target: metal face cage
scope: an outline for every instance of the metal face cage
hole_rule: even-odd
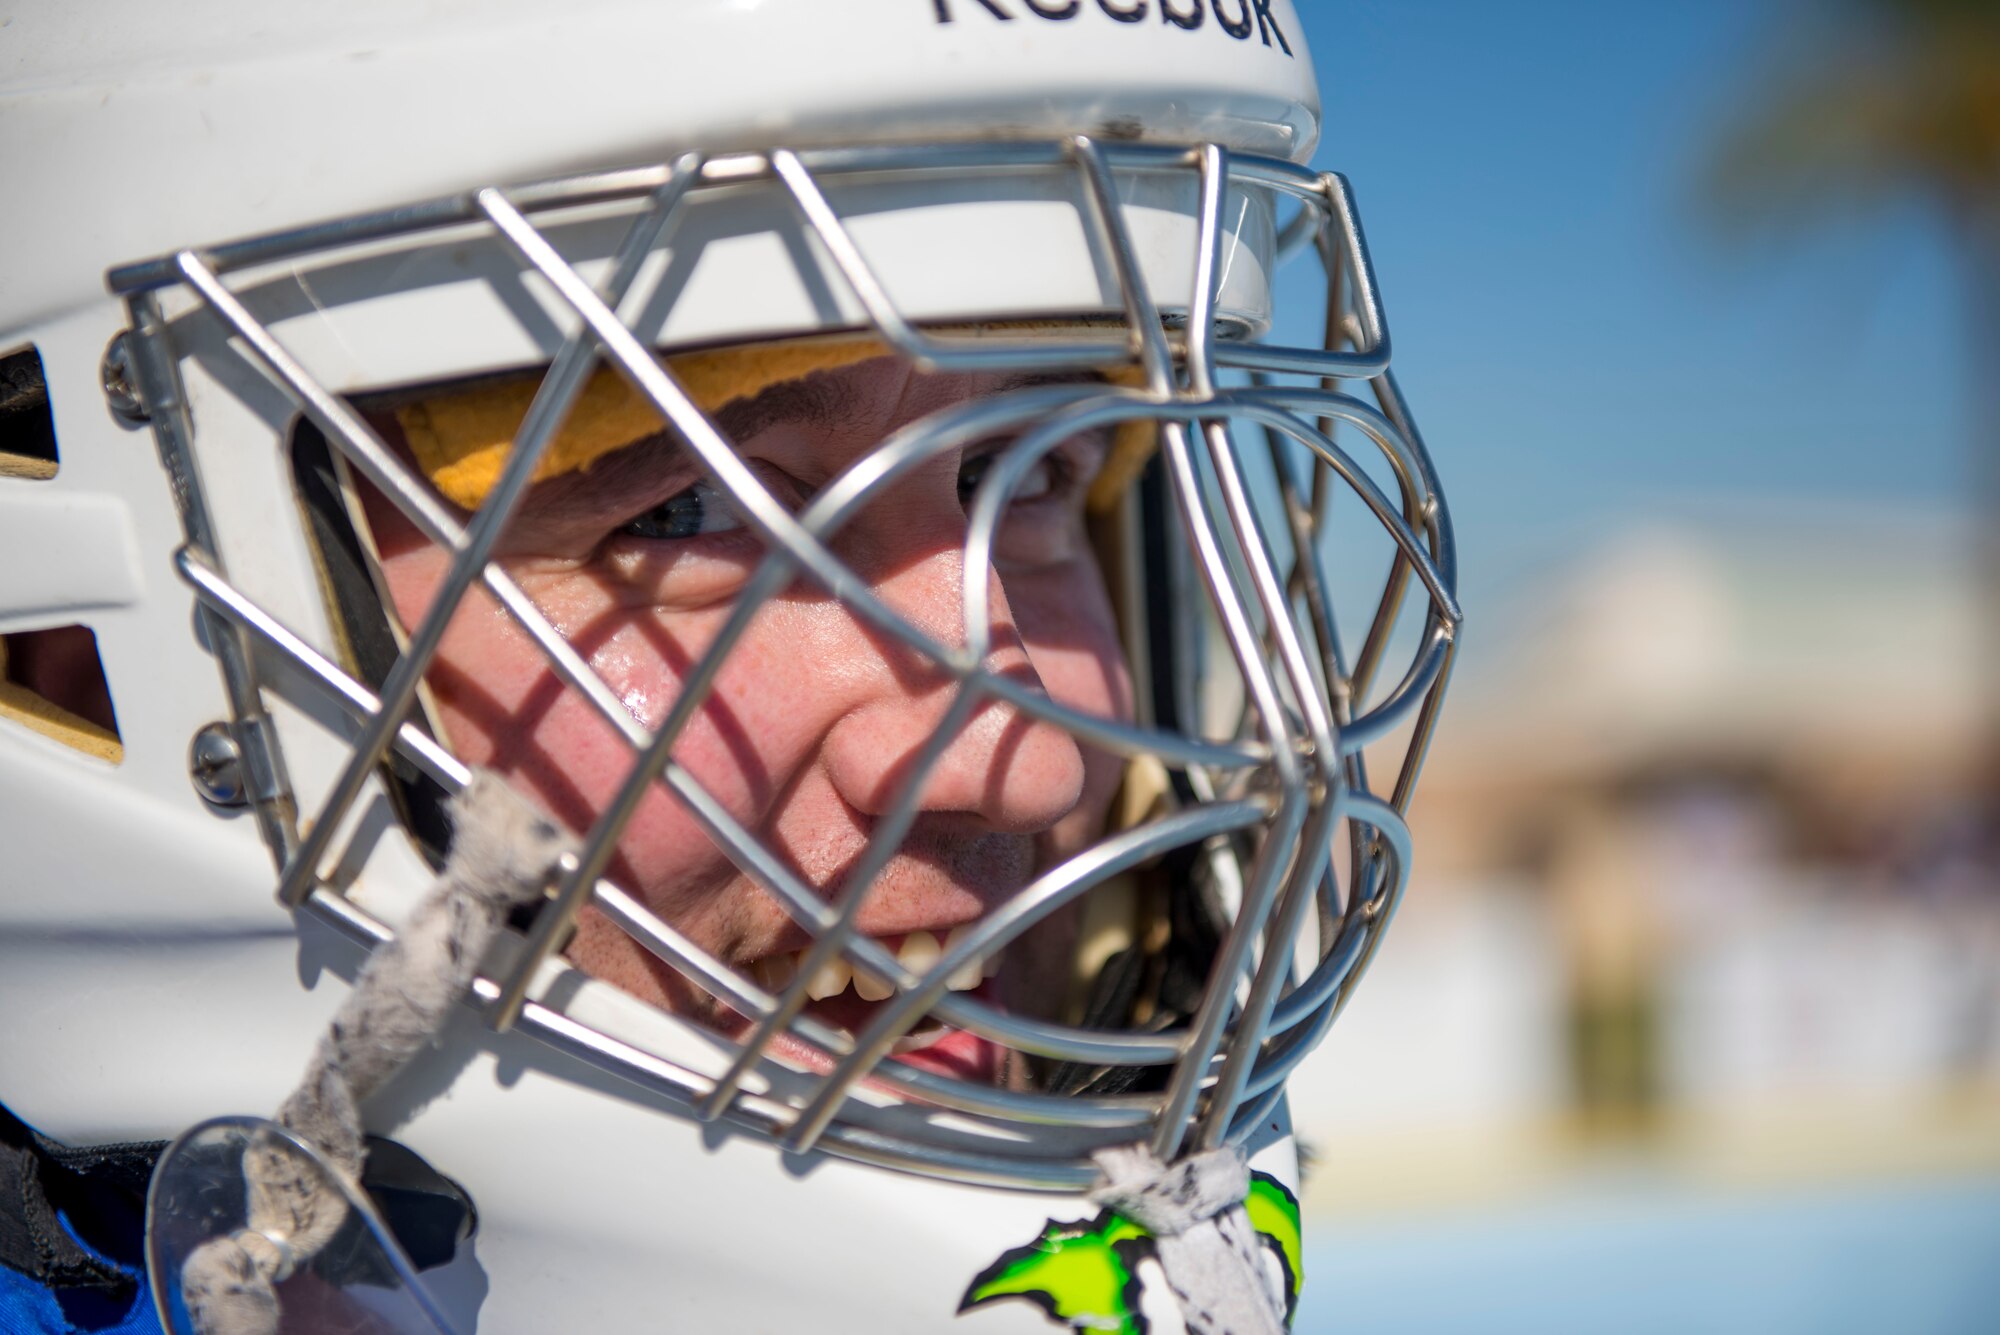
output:
[[[1459,618],[1452,528],[1432,465],[1388,369],[1391,345],[1346,181],[1216,147],[1067,141],[747,153],[474,193],[119,267],[108,278],[132,317],[117,369],[151,421],[179,501],[187,541],[176,557],[223,675],[254,818],[279,867],[278,896],[368,946],[392,934],[327,871],[347,857],[355,801],[389,757],[455,792],[470,771],[418,721],[418,691],[449,621],[473,585],[483,586],[565,682],[628,743],[635,762],[508,960],[477,980],[470,1001],[494,1028],[530,1033],[703,1119],[723,1118],[796,1152],[823,1151],[958,1181],[1070,1191],[1091,1184],[1093,1148],[1144,1140],[1162,1157],[1243,1140],[1272,1114],[1288,1074],[1336,1018],[1379,947],[1410,874],[1407,808],[1449,679]],[[923,370],[1124,371],[1138,384],[1051,383],[951,406],[894,433],[795,513],[776,501],[626,318],[647,261],[706,192],[771,194],[882,343]],[[660,414],[766,547],[764,557],[658,727],[642,724],[492,555],[542,456],[597,366],[612,366]],[[465,521],[440,501],[343,394],[323,384],[231,283],[261,268],[469,229],[501,244],[572,316],[493,490]],[[798,580],[833,594],[870,630],[920,653],[955,679],[955,695],[858,867],[829,902],[779,860],[669,753],[760,605]],[[210,320],[244,366],[452,558],[435,597],[379,686],[365,683],[230,577],[184,385],[185,327]],[[991,699],[1119,756],[1164,766],[1178,800],[1151,820],[1107,834],[993,908],[921,975],[852,926],[864,896],[912,826],[921,780],[980,703]],[[1040,457],[1071,434],[1139,419],[1158,425],[1150,536],[1148,647],[1128,642],[1142,704],[1133,722],[1089,716],[986,667],[991,550],[1003,508]],[[835,201],[845,180],[944,181],[999,171],[1059,179],[1113,276],[1122,314],[1106,335],[966,336],[917,323],[891,297]],[[1199,1002],[1168,1028],[1089,1027],[1005,1012],[945,984],[1108,879],[1176,854],[1199,873],[1223,919]],[[728,857],[814,938],[793,982],[776,992],[708,954],[604,874],[627,822],[653,785],[663,785]],[[967,504],[963,636],[951,646],[902,619],[841,562],[828,543],[885,483],[943,452],[998,434],[1010,437]],[[667,964],[753,1022],[715,1070],[667,1059],[531,993],[587,901]],[[1276,202],[1281,251],[1310,250],[1325,274],[1324,347],[1277,347],[1234,338],[1218,318],[1226,200],[1234,189]],[[896,1040],[927,1017],[1038,1058],[1151,1073],[1114,1094],[991,1087],[887,1061]],[[1163,312],[1137,257],[1118,184],[1146,174],[1192,186],[1195,248],[1187,309]],[[1337,493],[1387,535],[1390,566],[1355,652],[1343,646],[1326,557]],[[314,710],[348,720],[344,759],[303,821],[271,714],[273,692],[315,696]],[[857,1034],[820,1024],[806,1009],[806,981],[837,957],[897,989]],[[623,242],[593,283],[550,241],[549,221],[590,206],[622,210]],[[826,1053],[831,1070],[800,1073],[770,1056],[779,1033]],[[1369,764],[1392,749],[1388,789],[1371,788]],[[1396,634],[1400,611],[1422,605],[1421,632]],[[1209,684],[1219,672],[1240,684],[1220,708]],[[1399,679],[1381,671],[1393,648],[1409,657]]]

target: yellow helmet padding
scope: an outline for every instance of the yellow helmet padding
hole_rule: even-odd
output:
[[[447,499],[468,510],[476,508],[494,486],[541,380],[526,376],[437,394],[398,405],[394,413],[420,469]],[[892,354],[888,347],[873,335],[850,334],[796,339],[681,354],[668,358],[666,365],[699,408],[709,414],[779,384]],[[662,430],[665,423],[652,404],[611,367],[596,369],[534,471],[536,482],[584,468],[608,454]],[[1155,445],[1154,423],[1142,420],[1122,424],[1087,500],[1093,511],[1109,506],[1137,475]],[[1108,372],[1110,383],[1133,385],[1142,382],[1137,367]]]
[[[420,468],[446,498],[467,509],[476,508],[497,481],[518,429],[540,384],[539,378],[525,377],[441,394],[399,406],[395,413]],[[871,336],[849,335],[690,353],[670,358],[666,365],[700,409],[709,413],[785,381],[887,355],[885,345]],[[584,468],[605,455],[661,430],[665,424],[654,406],[611,367],[599,367],[584,387],[564,424],[535,468],[536,481]]]

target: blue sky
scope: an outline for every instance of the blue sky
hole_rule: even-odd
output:
[[[1896,1330],[1901,1335],[1949,1335],[1990,1329],[2000,1293],[2000,1189],[1990,1179],[1806,1187],[1752,1194],[1680,1186],[1645,1199],[1602,1189],[1577,1191],[1523,1207],[1466,1210],[1450,1218],[1317,1221],[1307,1230],[1306,1287],[1296,1330],[1302,1335],[1429,1335],[1597,1332],[1730,1335],[1828,1335]]]
[[[1952,255],[1942,228],[1914,205],[1829,227],[1732,234],[1702,207],[1699,172],[1721,126],[1796,43],[1797,7],[1775,0],[1705,0],[1657,6],[1300,0],[1327,114],[1317,165],[1345,172],[1355,187],[1395,339],[1397,372],[1435,456],[1457,517],[1469,602],[1475,607],[1610,530],[1645,519],[1703,513],[1850,516],[1869,499],[1887,499],[1903,512],[1962,519],[1965,493],[1966,359]]]

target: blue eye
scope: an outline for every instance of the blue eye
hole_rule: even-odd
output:
[[[684,539],[702,535],[732,531],[742,527],[741,521],[718,489],[707,483],[695,483],[627,523],[621,531],[629,535],[652,539]]]
[[[1043,499],[1052,494],[1063,479],[1059,477],[1060,465],[1054,457],[1045,455],[1029,469],[1010,498],[1010,503],[1024,503]],[[998,451],[967,458],[961,462],[957,485],[961,505],[970,506],[979,486],[999,456]]]

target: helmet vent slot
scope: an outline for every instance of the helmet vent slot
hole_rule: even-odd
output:
[[[65,745],[115,764],[123,762],[123,750],[95,633],[81,624],[0,635],[0,717]]]
[[[33,345],[0,357],[0,477],[47,481],[57,475],[58,457],[53,418],[41,358]]]

